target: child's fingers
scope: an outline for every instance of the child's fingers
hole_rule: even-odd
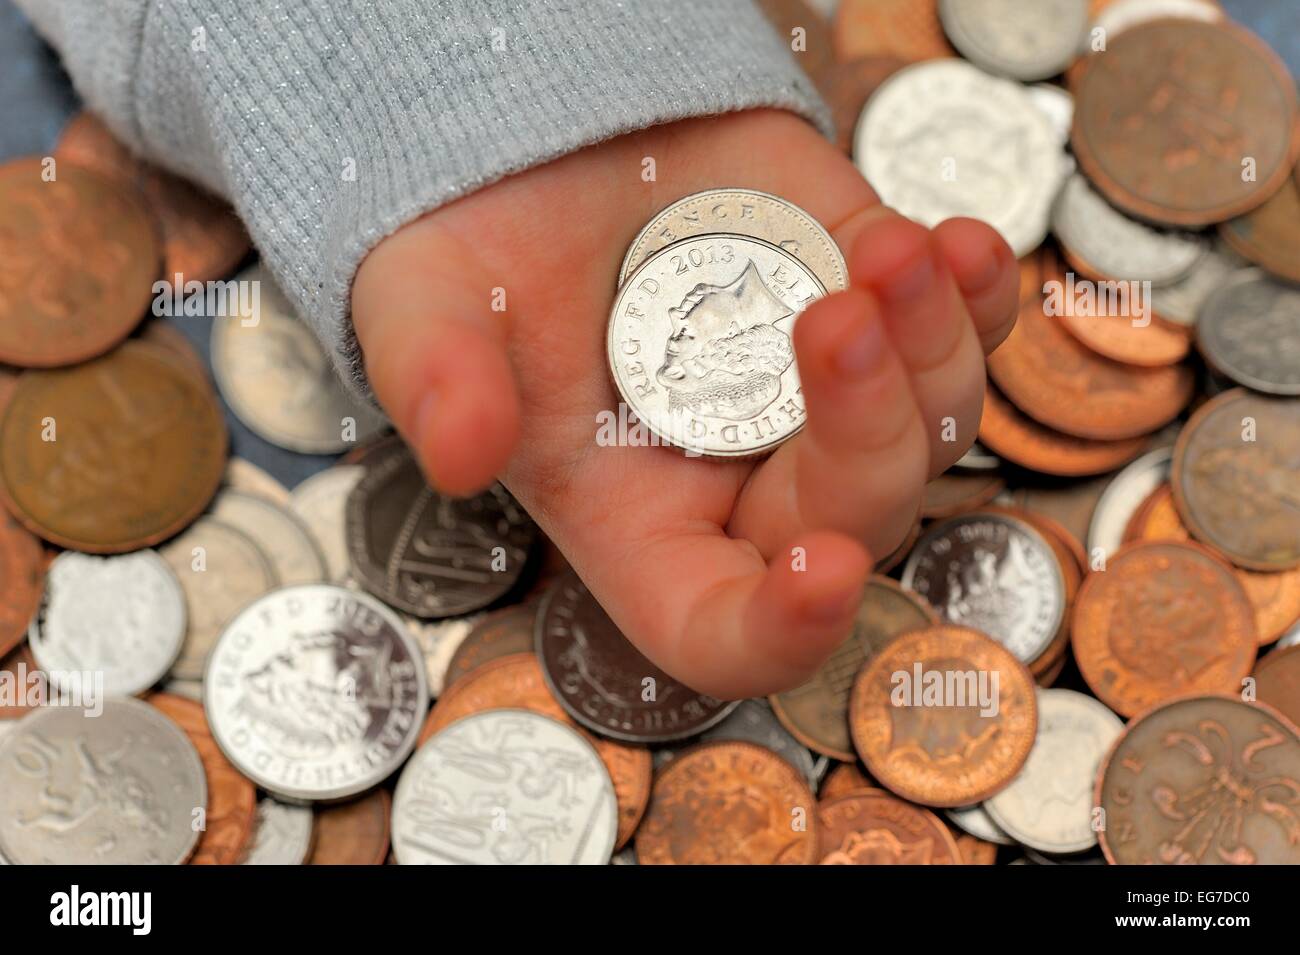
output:
[[[934,230],[934,239],[947,263],[961,293],[985,353],[990,355],[1014,327],[1019,305],[1019,270],[1012,250],[996,231],[981,221],[965,218],[956,218],[941,223]]]
[[[794,336],[807,420],[803,431],[758,468],[743,491],[728,529],[732,534],[752,540],[766,556],[775,560],[791,537],[817,529],[830,528],[860,540],[873,553],[889,553],[914,523],[927,471],[930,450],[906,370],[887,333],[881,308],[870,292],[855,287],[812,304],[796,323]]]
[[[594,562],[585,575],[617,625],[656,664],[696,690],[728,700],[761,696],[797,685],[811,675],[850,632],[871,563],[860,545],[841,535],[826,532],[808,535],[784,548],[789,556],[765,564],[753,549],[714,530],[663,536],[638,544],[632,552]]]
[[[504,468],[518,439],[520,420],[518,392],[505,348],[505,333],[489,300],[466,281],[466,273],[440,258],[437,248],[400,231],[375,249],[360,268],[353,290],[353,322],[372,387],[397,427],[417,455],[431,484],[449,494],[471,494],[487,486]]]

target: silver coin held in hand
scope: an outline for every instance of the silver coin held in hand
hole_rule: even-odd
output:
[[[253,602],[230,621],[211,653],[204,680],[204,706],[214,738],[233,766],[268,792],[290,801],[337,801],[373,788],[398,768],[414,746],[429,702],[421,653],[397,615],[369,595],[326,584],[309,584],[275,589]]]
[[[801,430],[805,417],[792,336],[795,321],[807,305],[828,293],[822,283],[804,263],[772,242],[736,234],[708,234],[674,243],[653,254],[618,290],[607,332],[607,356],[614,381],[627,407],[661,443],[671,444],[692,454],[728,458],[766,454]]]

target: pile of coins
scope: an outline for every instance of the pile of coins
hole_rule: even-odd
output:
[[[853,634],[808,683],[764,700],[719,701],[685,687],[638,652],[503,486],[463,501],[430,490],[408,449],[337,383],[326,357],[258,264],[242,270],[248,238],[222,203],[132,159],[93,118],[78,116],[48,163],[22,158],[0,167],[0,586],[0,856],[6,862],[937,864],[1300,861],[1300,288],[1295,83],[1272,54],[1208,1],[841,0],[831,20],[790,0],[762,4],[783,34],[799,27],[807,43],[795,54],[834,107],[840,141],[887,203],[926,224],[965,214],[992,222],[1022,258],[1022,312],[1016,332],[994,355],[978,446],[929,487],[913,533],[869,578]],[[807,303],[848,286],[846,263],[825,229],[788,201],[746,189],[719,189],[673,202],[634,238],[618,277],[607,344],[615,386],[650,435],[698,456],[762,455],[799,431],[798,380],[788,332]],[[153,282],[176,275],[261,289],[257,320],[212,319],[209,366],[171,322],[145,318]],[[293,488],[227,450],[229,426],[301,455],[331,455]],[[1106,283],[1151,283],[1129,314],[1106,314],[1059,290]],[[715,388],[698,372],[728,356],[750,372],[735,387]],[[676,360],[663,378],[648,378],[664,353]]]

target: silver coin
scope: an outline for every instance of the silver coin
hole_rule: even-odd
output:
[[[956,462],[955,467],[971,471],[996,471],[1001,465],[1001,460],[978,442],[974,442],[965,454]]]
[[[1070,142],[1075,109],[1074,96],[1064,88],[1048,83],[1039,83],[1028,87],[1026,91],[1034,104],[1047,119],[1056,133],[1060,143],[1064,146]]]
[[[997,230],[1020,258],[1035,250],[1046,237],[1052,203],[1071,168],[1053,125],[1019,83],[989,75],[965,62],[950,59],[925,62],[906,67],[886,80],[866,104],[855,133],[855,162],[885,204],[931,228],[947,219],[960,216],[981,219]]]
[[[1123,32],[1153,20],[1170,18],[1179,19],[1194,19],[1206,22],[1217,22],[1224,18],[1223,10],[1212,0],[1116,0],[1104,8],[1094,19],[1090,27],[1090,33],[1105,37],[1108,43]],[[1093,52],[1090,45],[1087,52]]]
[[[376,410],[352,397],[338,378],[326,353],[305,323],[297,319],[288,300],[276,286],[265,268],[260,263],[241,273],[235,281],[258,284],[260,301],[255,323],[233,318],[214,319],[211,340],[211,359],[217,386],[230,408],[247,427],[273,444],[302,453],[332,453],[344,451],[387,428],[386,419]]]
[[[945,32],[955,48],[982,69],[1023,81],[1041,80],[1062,73],[1080,53],[1088,23],[1088,1],[1082,0],[939,0],[939,15]]]
[[[1015,841],[995,824],[981,805],[945,810],[945,816],[954,825],[963,831],[983,841],[1000,845],[1014,845]]]
[[[1300,622],[1298,622],[1280,638],[1275,645],[1275,649],[1280,649],[1292,646],[1300,645]]]
[[[394,613],[375,598],[326,583],[282,587],[257,599],[230,621],[210,654],[204,680],[204,705],[213,736],[234,767],[272,795],[295,801],[337,801],[373,788],[398,768],[414,746],[429,703],[421,653]]]
[[[105,700],[99,717],[90,717],[80,708],[48,707],[28,715],[0,745],[0,852],[14,864],[176,864],[186,861],[201,834],[193,822],[207,804],[207,785],[200,757],[185,733],[156,709],[133,698]]]
[[[290,494],[289,507],[307,526],[324,555],[330,580],[337,583],[350,573],[346,529],[346,509],[348,496],[365,473],[364,467],[357,465],[337,465],[308,477],[296,486]]]
[[[176,576],[158,553],[148,549],[116,556],[97,557],[69,551],[58,555],[48,570],[44,596],[28,630],[28,644],[37,663],[58,689],[66,688],[67,680],[80,680],[85,673],[102,674],[105,696],[130,696],[150,688],[166,674],[178,656],[186,630],[186,601]]]
[[[1194,326],[1206,300],[1236,272],[1249,264],[1219,238],[1209,243],[1206,253],[1187,274],[1174,283],[1152,287],[1152,310],[1163,319],[1184,326]]]
[[[223,486],[259,496],[282,506],[287,506],[289,502],[289,491],[283,484],[263,469],[240,457],[231,457],[228,461],[223,480]]]
[[[1248,388],[1271,395],[1300,396],[1300,288],[1279,281],[1257,270],[1246,270],[1232,277],[1204,303],[1197,324],[1197,343],[1202,354],[1215,370]]]
[[[302,521],[289,510],[262,497],[227,488],[220,491],[210,506],[209,513],[217,519],[241,531],[254,541],[269,560],[280,584],[325,582],[328,572],[324,558],[314,539]]]
[[[1173,283],[1189,273],[1207,252],[1209,244],[1197,234],[1173,230],[1161,230],[1132,219],[1113,207],[1078,173],[1066,182],[1053,208],[1052,231],[1067,249],[1088,266],[1089,271],[1102,279],[1148,281],[1155,285]]]
[[[1034,745],[1022,770],[1007,787],[984,803],[984,807],[995,823],[1019,843],[1044,852],[1063,854],[1083,852],[1097,845],[1097,834],[1093,827],[1093,789],[1101,761],[1125,727],[1122,720],[1095,698],[1067,689],[1042,689],[1038,691],[1038,726]]]
[[[639,865],[634,846],[630,845],[614,854],[610,861],[611,865]]]
[[[612,309],[607,335],[607,358],[616,385],[627,407],[658,440],[696,454],[718,457],[741,457],[768,453],[802,429],[805,417],[792,339],[793,327],[803,309],[827,291],[812,271],[794,256],[763,240],[737,235],[707,235],[681,241],[654,253],[621,288]]]
[[[180,582],[187,606],[187,627],[181,651],[172,669],[172,677],[188,680],[201,680],[207,656],[225,623],[241,608],[279,583],[268,559],[254,541],[241,531],[212,517],[202,517],[161,549],[161,554]]]
[[[1089,526],[1087,542],[1090,560],[1101,558],[1108,561],[1123,545],[1123,535],[1129,521],[1146,498],[1169,479],[1172,467],[1173,447],[1162,447],[1147,453],[1131,463],[1114,476],[1097,502]]]
[[[263,795],[258,801],[252,841],[240,865],[301,865],[305,863],[312,846],[314,822],[314,813],[310,808],[281,802]]]
[[[765,700],[749,699],[743,701],[720,723],[701,734],[695,742],[682,746],[661,748],[654,751],[653,762],[656,771],[669,763],[681,752],[692,747],[697,742],[726,741],[746,741],[765,747],[791,764],[807,781],[811,789],[816,790],[819,780],[813,754],[789,733],[777,719],[769,704]]]
[[[422,652],[430,694],[435,697],[440,697],[445,687],[447,671],[453,656],[475,625],[485,616],[482,612],[464,617],[434,621],[427,621],[408,614],[400,614],[409,632],[416,641]]]
[[[174,679],[163,681],[161,688],[162,692],[192,700],[198,702],[202,702],[202,684],[200,680]]]
[[[576,730],[535,713],[511,708],[484,711],[456,721],[430,738],[403,770],[396,789],[392,813],[392,849],[399,864],[601,864],[609,863],[617,835],[617,806],[612,781],[594,748]]]
[[[999,514],[970,513],[936,523],[919,539],[905,563],[901,583],[927,599],[948,622],[977,629],[998,641],[1024,663],[1032,662],[1046,649],[1060,628],[1066,608],[1064,577],[1052,548],[1035,529],[1015,518]]]
[[[681,240],[708,234],[734,234],[761,239],[778,246],[805,264],[828,291],[844,290],[848,284],[847,266],[841,251],[829,233],[808,213],[786,200],[758,191],[742,189],[715,189],[687,196],[658,213],[641,231],[628,249],[619,272],[619,286],[623,285],[631,274],[656,252]]]

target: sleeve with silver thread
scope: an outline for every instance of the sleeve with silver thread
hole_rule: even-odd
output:
[[[341,373],[362,392],[368,392],[348,314],[351,281],[364,255],[382,238],[423,213],[519,171],[622,133],[683,118],[761,107],[789,108],[829,129],[828,118],[811,84],[795,64],[786,42],[770,30],[749,0],[303,0],[16,0],[58,50],[83,98],[135,150],[231,199],[278,282],[328,347]]]

